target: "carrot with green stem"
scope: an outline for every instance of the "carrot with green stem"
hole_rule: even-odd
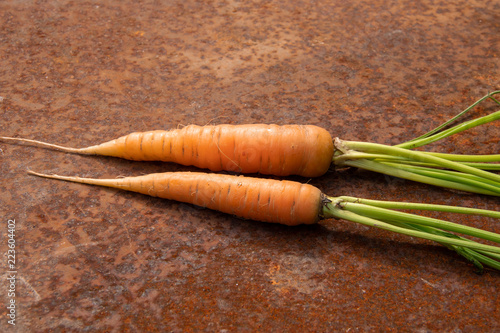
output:
[[[18,138],[0,137],[1,141],[21,143],[73,153],[91,155],[104,155],[124,158],[132,160],[173,162],[184,165],[190,165],[215,171],[223,170],[240,173],[257,173],[281,176],[296,175],[307,177],[314,177],[324,175],[333,163],[337,168],[348,167],[356,167],[425,183],[459,190],[483,194],[500,196],[500,175],[485,170],[500,170],[500,155],[457,155],[441,154],[411,150],[460,132],[464,130],[500,119],[500,111],[487,116],[465,122],[449,129],[444,130],[440,127],[419,138],[396,146],[333,139],[328,131],[317,126],[303,125],[266,125],[258,124],[236,125],[198,126],[193,125],[169,131],[154,131],[133,133],[101,144],[85,148],[70,148],[38,141]],[[500,104],[494,97],[500,91],[496,91],[484,97],[451,120],[455,120],[480,102],[489,99]],[[450,120],[443,125],[448,126]]]
[[[73,182],[110,187],[192,204],[230,214],[247,219],[291,225],[318,223],[321,219],[338,218],[411,236],[435,241],[455,251],[474,263],[481,271],[484,265],[500,270],[500,247],[473,241],[454,233],[471,236],[500,244],[500,234],[494,233],[446,221],[400,212],[393,209],[421,209],[480,215],[500,218],[500,212],[472,208],[365,200],[351,197],[331,197],[324,194],[314,186],[297,182],[227,175],[183,172],[162,173],[114,179],[96,179],[44,174],[28,171],[31,175]]]

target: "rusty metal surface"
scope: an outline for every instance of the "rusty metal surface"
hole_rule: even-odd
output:
[[[114,1],[6,1],[0,2],[0,107],[1,135],[16,136],[81,147],[106,141],[133,131],[170,128],[193,123],[295,123],[320,125],[341,138],[393,144],[418,136],[452,116],[489,91],[499,88],[500,14],[483,1]],[[463,259],[438,245],[330,219],[319,225],[293,228],[238,220],[230,216],[186,205],[114,190],[28,177],[26,169],[58,174],[103,177],[190,169],[169,164],[133,162],[110,158],[85,157],[3,143],[0,147],[1,276],[7,276],[7,221],[15,218],[17,248],[16,327],[7,324],[8,286],[4,278],[0,288],[0,330],[35,331],[327,331],[358,332],[371,331],[472,332],[500,330],[499,293],[500,273],[489,270],[480,277]],[[366,172],[346,171],[312,179],[290,178],[312,183],[328,194],[461,205],[499,210],[499,199],[457,193]],[[437,151],[471,153],[498,153],[498,123],[433,145]],[[499,222],[492,219],[455,217],[455,221],[500,232]],[[493,103],[486,103],[476,114],[494,111]]]

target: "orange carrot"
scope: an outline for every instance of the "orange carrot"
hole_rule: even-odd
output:
[[[316,126],[308,125],[287,125],[283,126],[273,125],[249,124],[251,125],[233,125],[201,126],[191,125],[180,129],[165,131],[136,132],[105,143],[85,148],[69,148],[38,141],[18,138],[0,137],[0,140],[27,143],[37,146],[54,149],[70,153],[113,156],[132,160],[173,162],[184,165],[190,165],[215,171],[222,170],[245,173],[252,173],[271,174],[279,176],[296,175],[311,177],[321,176],[329,169],[334,153],[334,147],[332,138],[326,130]]]
[[[475,242],[448,231],[456,232],[495,242],[500,243],[500,235],[450,222],[391,210],[382,207],[391,207],[397,209],[422,209],[491,216],[495,216],[496,212],[460,207],[420,204],[387,202],[347,197],[329,197],[313,186],[290,181],[283,181],[225,175],[182,172],[172,173],[162,173],[117,179],[95,179],[43,174],[29,171],[31,175],[74,182],[112,187],[193,204],[231,214],[242,218],[288,225],[311,224],[318,222],[320,218],[338,218],[411,236],[436,241],[452,249],[472,262],[481,272],[484,264],[500,270],[500,247]]]
[[[297,182],[205,173],[179,172],[160,173],[141,176],[112,179],[98,179],[49,175],[28,171],[28,173],[42,177],[95,185],[111,187],[187,203],[216,210],[243,218],[266,222],[280,223],[287,225],[310,224],[318,222],[324,197],[320,190],[314,186]]]

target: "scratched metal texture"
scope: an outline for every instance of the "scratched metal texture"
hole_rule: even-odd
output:
[[[395,144],[424,133],[499,86],[500,12],[485,1],[337,1],[151,1],[70,1],[0,1],[0,135],[30,138],[76,147],[92,145],[136,131],[173,128],[189,124],[295,123],[320,125],[343,139]],[[392,234],[340,220],[327,220],[315,226],[288,227],[247,221],[188,205],[120,191],[27,176],[26,170],[100,178],[194,169],[165,163],[135,162],[103,157],[85,157],[0,142],[0,228],[0,275],[6,277],[7,220],[16,220],[16,327],[7,324],[7,282],[0,283],[0,330],[51,332],[79,331],[268,332],[374,332],[387,331],[440,332],[491,332],[500,330],[499,296],[500,273],[490,270],[479,276],[464,259],[437,244]],[[366,198],[450,204],[499,210],[498,198],[458,193],[367,172],[333,170],[319,179],[288,178],[313,184],[329,195],[352,195]],[[431,146],[434,151],[462,153],[499,153],[499,126],[497,122]],[[500,221],[486,218],[447,216],[457,222],[500,232]],[[473,111],[476,116],[496,111],[492,101]]]

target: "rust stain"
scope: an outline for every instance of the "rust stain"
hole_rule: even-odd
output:
[[[0,109],[1,135],[31,138],[76,147],[95,144],[139,130],[168,129],[190,124],[225,123],[317,124],[342,139],[396,144],[426,133],[490,91],[499,89],[498,62],[499,13],[483,2],[409,1],[223,1],[114,1],[84,2],[66,1],[0,1]],[[489,270],[479,277],[465,261],[440,246],[337,220],[323,221],[321,225],[293,228],[259,224],[182,204],[118,191],[38,179],[26,175],[26,169],[48,173],[107,178],[170,171],[198,170],[170,164],[135,162],[103,157],[73,155],[21,146],[0,144],[0,210],[4,219],[16,218],[19,228],[16,237],[20,277],[18,288],[19,331],[216,331],[298,331],[303,332],[354,331],[461,331],[488,332],[498,330],[498,273]],[[319,186],[324,193],[390,200],[440,203],[499,210],[498,199],[475,195],[466,195],[390,177],[350,169],[332,172],[318,179],[293,179]],[[498,153],[499,122],[432,145],[434,151],[474,154]],[[453,221],[500,232],[498,220],[458,216]],[[498,109],[491,100],[477,109],[473,115],[485,115]],[[5,229],[0,234],[0,250],[6,254]],[[5,320],[0,320],[0,331],[10,330]],[[6,307],[0,308],[0,317],[6,319]]]

